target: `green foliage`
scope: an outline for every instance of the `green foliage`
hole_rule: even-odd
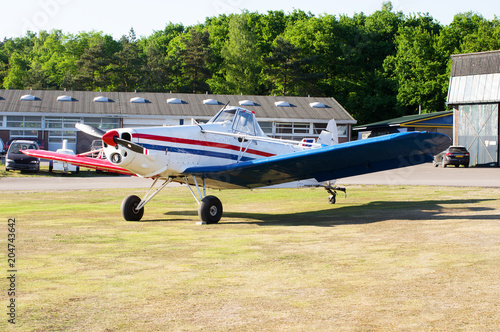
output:
[[[406,14],[394,11],[391,2],[384,2],[381,9],[368,16],[362,13],[351,16],[315,15],[298,10],[288,13],[283,11],[249,12],[207,18],[204,23],[189,27],[171,23],[149,36],[137,38],[133,29],[117,41],[102,32],[84,32],[74,35],[57,30],[52,31],[28,32],[24,37],[7,39],[0,43],[0,82],[5,89],[67,89],[79,90],[181,92],[235,94],[258,94],[309,95],[335,97],[361,124],[417,112],[419,104],[427,111],[444,111],[452,54],[485,51],[500,49],[500,21],[496,18],[490,21],[475,13],[459,13],[448,26],[441,25],[428,14]]]

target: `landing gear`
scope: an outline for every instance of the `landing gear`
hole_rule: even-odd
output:
[[[198,193],[198,197],[192,189],[190,182],[187,177],[183,179],[193,195],[198,204],[198,214],[202,224],[214,224],[219,222],[223,213],[223,209],[221,201],[216,196],[206,196],[206,184],[203,178],[203,196],[197,181],[196,177],[193,176],[191,183],[194,183]],[[158,193],[173,180],[169,178],[158,188],[153,192],[153,188],[159,179],[160,178],[156,178],[149,190],[142,200],[138,196],[134,195],[127,196],[123,201],[121,206],[121,210],[123,218],[128,221],[139,221],[142,219],[144,212],[144,206]]]
[[[151,193],[155,184],[156,184],[159,179],[160,178],[156,178],[149,190],[145,196],[142,200],[136,195],[129,195],[122,201],[121,210],[123,218],[127,221],[139,221],[142,219],[144,212],[144,206],[159,192],[167,185],[173,180],[169,178],[153,193]]]
[[[330,194],[329,199],[328,197],[329,204],[334,204],[336,203],[336,199],[337,191],[341,191],[345,193],[346,196],[346,188],[338,187],[334,187],[330,185],[326,185],[325,187],[324,185],[325,190]]]
[[[199,205],[198,212],[199,217],[203,223],[210,224],[218,223],[222,216],[223,210],[221,201],[217,197],[213,196],[205,196],[201,201]]]
[[[129,195],[122,201],[121,210],[123,218],[127,221],[140,221],[144,213],[144,209],[143,205],[140,209],[137,209],[137,208],[141,202],[141,200],[138,196],[134,195]]]
[[[206,183],[203,177],[203,195],[198,184],[197,179],[194,175],[193,180],[195,186],[197,190],[198,195],[192,190],[187,177],[184,178],[185,182],[199,206],[198,209],[198,215],[201,221],[199,224],[214,224],[219,222],[221,218],[223,213],[223,209],[221,201],[217,197],[213,196],[206,196]]]

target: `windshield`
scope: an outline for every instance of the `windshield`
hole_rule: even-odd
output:
[[[255,131],[253,114],[248,111],[244,110],[241,110],[237,115],[233,125],[233,131],[251,135],[255,135]]]
[[[232,109],[234,110],[225,110],[219,113],[211,120],[209,122],[213,123],[228,124],[232,123],[233,120],[236,112],[236,109]]]
[[[260,127],[257,121],[256,121],[254,113],[248,110],[241,108],[233,108],[229,109],[225,109],[219,112],[215,117],[211,119],[208,123],[217,123],[229,128],[231,128],[233,133],[257,136],[266,136]]]
[[[462,153],[460,152],[466,153],[467,151],[465,147],[450,147],[449,150],[449,152],[458,153]]]
[[[25,143],[13,143],[10,149],[10,153],[17,154],[21,154],[20,150],[37,149],[36,145],[35,144]]]

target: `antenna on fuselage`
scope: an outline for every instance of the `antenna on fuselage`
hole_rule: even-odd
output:
[[[228,101],[221,110],[222,111],[228,106],[230,102]]]

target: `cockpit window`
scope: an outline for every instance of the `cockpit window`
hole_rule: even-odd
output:
[[[253,113],[245,109],[239,108],[223,109],[214,117],[207,123],[217,123],[229,128],[231,128],[233,133],[266,137],[266,136],[258,124]]]
[[[216,117],[215,117],[208,122],[213,123],[229,124],[233,121],[236,111],[235,109],[231,110],[225,110],[217,114]]]
[[[254,119],[251,113],[246,111],[240,111],[236,116],[233,126],[233,130],[236,132],[252,135],[255,135]]]

